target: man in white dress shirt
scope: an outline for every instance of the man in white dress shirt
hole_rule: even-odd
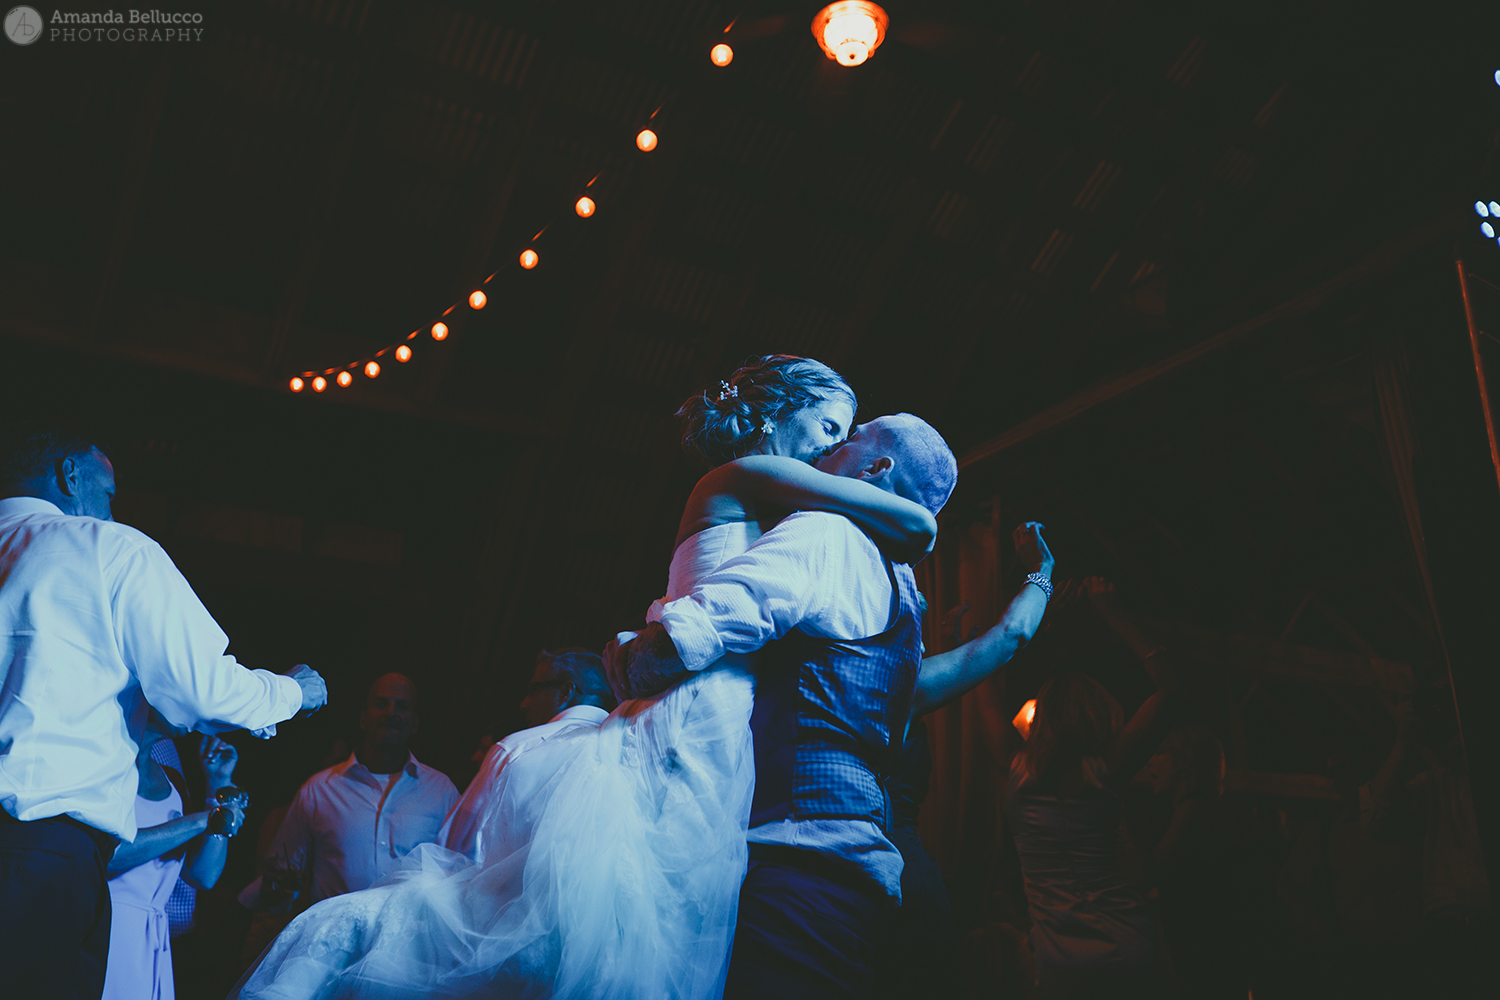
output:
[[[105,869],[118,842],[135,840],[138,743],[150,704],[173,726],[212,733],[242,728],[274,733],[276,724],[325,704],[327,691],[316,672],[301,664],[288,676],[246,669],[225,653],[229,641],[160,546],[139,531],[111,521],[114,475],[109,460],[89,437],[56,425],[26,424],[0,431],[0,992],[8,996],[99,997],[103,987],[111,914]]]
[[[892,904],[899,901],[903,859],[889,836],[889,797],[884,787],[911,716],[959,696],[997,668],[1036,629],[1049,589],[1050,557],[990,634],[960,650],[922,661],[920,601],[910,567],[890,563],[866,535],[841,515],[801,511],[785,518],[746,551],[701,580],[691,594],[665,605],[662,616],[632,641],[605,649],[607,671],[616,690],[634,698],[651,694],[730,653],[762,652],[754,715],[756,788],[750,823],[751,863],[742,891],[726,1000],[755,997],[862,997],[870,994],[875,950]],[[918,418],[900,413],[863,424],[818,464],[822,471],[859,478],[939,512],[956,484],[956,461],[938,433]]]
[[[363,742],[346,761],[313,775],[298,792],[264,861],[272,870],[300,871],[310,878],[309,905],[329,897],[366,888],[398,867],[400,859],[420,844],[435,841],[441,825],[459,796],[448,776],[416,760],[408,745],[418,726],[417,691],[410,679],[397,672],[378,677],[370,686],[360,720]],[[272,906],[285,901],[285,896],[263,888],[257,905]]]
[[[581,728],[598,728],[617,703],[606,681],[600,656],[580,648],[568,648],[550,652],[545,650],[539,656],[527,694],[520,705],[529,727],[511,734],[494,745],[487,754],[481,768],[443,828],[438,842],[482,864],[497,848],[496,838],[508,832],[494,827],[489,807],[496,801],[494,794],[500,774],[510,768],[506,781],[511,785],[507,799],[518,812],[511,825],[528,830],[531,825],[525,822],[526,803],[531,799],[525,786],[524,767],[515,769],[519,758],[543,744]]]

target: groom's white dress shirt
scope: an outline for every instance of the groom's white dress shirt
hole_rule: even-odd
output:
[[[892,584],[883,556],[869,537],[843,516],[822,512],[798,512],[787,517],[742,553],[700,580],[690,594],[661,606],[659,618],[688,669],[700,670],[727,653],[751,653],[794,629],[822,638],[853,640],[877,635],[889,627],[893,602]],[[899,900],[903,861],[897,849],[874,822],[851,820],[799,820],[790,818],[751,828],[749,842],[786,846],[834,856],[856,866]]]
[[[281,866],[311,871],[311,902],[366,888],[398,868],[401,859],[422,843],[435,843],[441,825],[459,796],[453,783],[445,774],[421,763],[411,754],[402,770],[389,774],[373,774],[352,754],[346,761],[313,775],[299,790],[272,844],[269,857]]]
[[[489,749],[477,774],[445,822],[437,842],[451,850],[465,854],[478,863],[484,863],[492,845],[487,843],[487,819],[491,818],[497,782],[502,772],[516,763],[525,754],[567,733],[580,729],[597,729],[610,715],[602,707],[579,705],[567,708],[543,725],[528,728],[509,734]],[[510,786],[506,793],[511,805],[513,824],[525,829],[534,827],[535,816],[527,805],[537,797],[522,777],[518,784],[513,773],[508,779]]]
[[[137,744],[149,704],[175,726],[209,732],[272,728],[301,709],[302,691],[292,678],[243,667],[225,653],[229,641],[162,548],[145,534],[120,523],[64,514],[54,504],[36,497],[0,499],[0,807],[19,820],[30,821],[65,815],[130,842],[136,836]]]

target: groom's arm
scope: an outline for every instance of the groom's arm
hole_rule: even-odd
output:
[[[618,696],[639,697],[665,689],[688,673],[710,665],[726,653],[750,653],[801,625],[820,635],[859,635],[869,620],[882,621],[888,615],[890,591],[878,550],[858,528],[841,516],[817,511],[791,514],[748,549],[699,581],[690,595],[665,604],[659,621],[625,644],[611,643],[605,650],[606,670]],[[876,587],[861,586],[859,580],[871,573],[850,570],[869,562],[878,572]]]

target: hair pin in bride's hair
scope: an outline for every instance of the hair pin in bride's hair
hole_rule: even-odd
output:
[[[722,403],[729,399],[739,397],[739,391],[738,386],[732,386],[726,381],[721,381],[721,385],[722,389],[718,397],[718,401]]]

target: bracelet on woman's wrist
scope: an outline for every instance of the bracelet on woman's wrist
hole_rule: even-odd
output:
[[[1049,578],[1041,572],[1034,572],[1027,575],[1023,585],[1030,584],[1039,588],[1044,594],[1046,599],[1050,601],[1053,591],[1053,586]]]
[[[209,810],[205,833],[230,837],[235,834],[232,828],[234,821],[234,811],[224,806],[216,806]]]

